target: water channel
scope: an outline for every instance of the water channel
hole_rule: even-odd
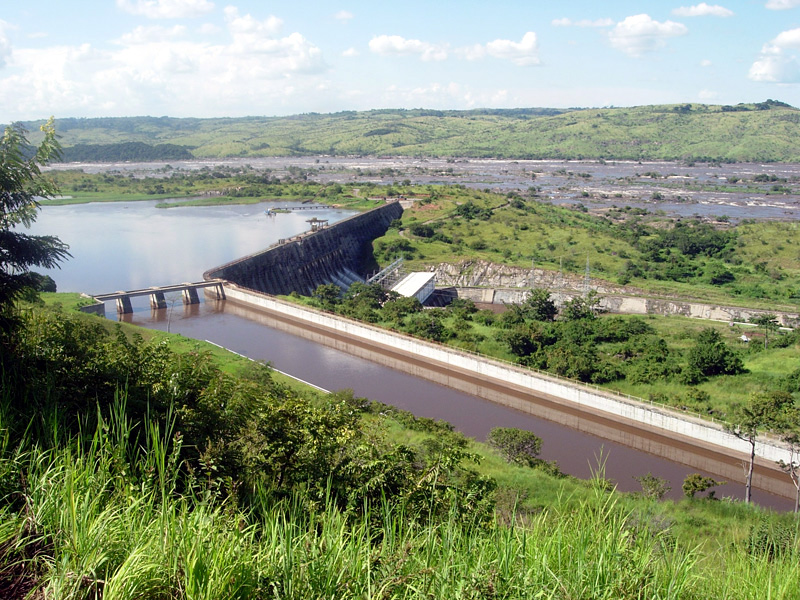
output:
[[[268,361],[277,368],[326,389],[352,388],[357,395],[375,399],[427,417],[448,420],[464,433],[482,440],[493,426],[512,426],[531,430],[544,439],[542,458],[556,460],[564,471],[579,477],[589,477],[600,456],[606,456],[606,475],[617,482],[619,489],[630,491],[640,489],[633,477],[651,472],[672,482],[671,497],[679,497],[682,480],[696,469],[636,450],[416,378],[275,329],[261,313],[224,302],[207,302],[185,308],[179,300],[161,311],[152,311],[145,297],[134,303],[133,323],[211,341],[258,360]],[[265,247],[277,240],[307,230],[306,220],[316,217],[334,222],[352,214],[344,210],[322,209],[267,216],[264,212],[266,205],[156,209],[154,201],[45,207],[30,232],[34,234],[54,234],[70,245],[73,258],[59,270],[48,272],[57,282],[59,291],[97,293],[200,280],[204,270]],[[757,490],[753,497],[757,503],[789,510],[792,501]],[[744,486],[733,482],[720,488],[718,495],[741,497]],[[117,318],[112,303],[106,308],[110,318]]]

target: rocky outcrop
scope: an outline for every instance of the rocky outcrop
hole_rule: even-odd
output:
[[[552,290],[561,290],[579,292],[585,289],[585,278],[578,275],[543,269],[517,267],[476,260],[467,260],[456,263],[441,263],[435,269],[437,285],[443,286],[499,288],[524,288],[537,287]],[[591,280],[591,287],[599,293],[621,293],[624,288],[598,280]]]
[[[527,269],[481,261],[463,261],[459,263],[442,263],[436,267],[437,286],[454,286],[459,297],[470,299],[477,303],[490,304],[511,304],[524,302],[531,287],[547,289],[558,306],[587,291],[585,279],[575,274],[567,274],[540,269]],[[752,318],[767,314],[774,314],[782,326],[795,327],[798,323],[798,314],[719,305],[686,299],[647,297],[641,290],[610,284],[601,280],[591,279],[588,288],[600,294],[599,308],[609,313],[674,315],[730,322],[749,322]]]
[[[367,260],[371,255],[371,242],[386,232],[392,220],[400,218],[403,210],[399,203],[393,202],[370,211],[349,218],[327,227],[282,241],[262,251],[210,270],[204,274],[205,279],[224,279],[247,288],[275,295],[284,295],[296,292],[310,296],[318,285],[333,283],[345,288],[355,281],[364,281]]]

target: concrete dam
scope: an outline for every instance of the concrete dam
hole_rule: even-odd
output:
[[[345,289],[354,281],[364,281],[367,270],[370,266],[372,241],[386,232],[391,222],[401,217],[403,209],[399,202],[392,202],[370,211],[344,219],[329,227],[318,227],[311,231],[280,242],[260,252],[249,255],[204,272],[204,280],[220,279],[232,282],[243,287],[273,295],[287,295],[294,291],[304,295],[311,295],[319,285],[333,283]]]

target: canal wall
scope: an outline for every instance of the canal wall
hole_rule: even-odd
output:
[[[285,295],[295,292],[310,296],[319,285],[334,283],[345,289],[355,281],[363,281],[367,267],[366,259],[370,257],[372,240],[384,234],[393,220],[401,217],[403,210],[399,202],[391,202],[370,211],[345,219],[334,224],[281,241],[260,252],[249,255],[205,272],[204,279],[223,279],[248,288],[275,295]]]
[[[419,367],[402,370],[425,377],[423,372],[435,361],[453,372],[468,373],[474,376],[470,384],[469,378],[457,377],[440,379],[439,383],[528,412],[530,401],[525,395],[509,398],[508,394],[495,394],[482,383],[492,380],[525,391],[529,394],[555,400],[589,413],[606,415],[618,423],[628,422],[649,428],[668,437],[682,437],[696,445],[719,449],[736,455],[736,461],[749,455],[749,444],[724,430],[721,424],[707,421],[640,400],[516,366],[378,328],[318,310],[293,304],[232,285],[225,285],[226,299],[244,303],[340,334],[346,340],[364,340],[404,354],[421,363]],[[779,460],[789,462],[789,450],[779,444],[759,440],[756,445],[756,455],[773,466]],[[737,473],[731,473],[730,478],[735,479],[741,478],[741,465],[736,465]],[[368,349],[364,356],[371,355]]]

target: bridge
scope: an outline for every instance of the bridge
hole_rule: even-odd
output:
[[[223,286],[223,280],[219,279],[192,283],[185,283],[127,291],[121,291],[91,296],[95,301],[102,302],[116,300],[118,314],[128,314],[133,312],[131,301],[133,297],[149,296],[151,307],[155,309],[167,308],[166,295],[172,293],[180,293],[184,304],[188,305],[199,303],[198,289],[211,288],[216,292],[216,299],[221,300],[225,299],[225,294]]]

